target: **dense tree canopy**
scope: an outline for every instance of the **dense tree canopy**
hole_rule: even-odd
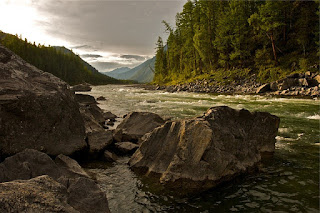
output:
[[[0,43],[8,48],[14,52],[22,58],[29,63],[46,72],[52,73],[54,75],[65,81],[71,85],[77,84],[85,82],[96,85],[99,84],[122,83],[125,81],[117,80],[115,79],[100,73],[88,64],[82,60],[79,56],[75,54],[71,51],[66,51],[67,49],[59,47],[48,47],[41,45],[32,44],[27,41],[27,39],[23,40],[17,36],[12,35],[0,32]]]
[[[218,73],[236,69],[239,73],[245,70],[259,75],[261,81],[275,80],[288,73],[302,71],[319,65],[319,25],[319,1],[279,1],[267,0],[263,1],[219,0],[214,1],[202,0],[189,0],[184,6],[182,12],[177,14],[175,28],[171,27],[168,23],[164,22],[167,31],[169,35],[165,45],[160,37],[157,44],[155,75],[154,83],[181,83],[202,76],[211,77]]]

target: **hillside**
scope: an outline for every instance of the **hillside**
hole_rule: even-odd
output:
[[[141,83],[148,83],[152,81],[154,76],[154,73],[155,57],[152,58],[139,65],[138,66],[126,71],[126,69],[120,68],[114,70],[110,72],[105,72],[106,75],[113,77],[117,79],[128,80],[132,80]]]
[[[65,81],[71,85],[79,84],[85,82],[95,85],[108,84],[115,84],[124,83],[124,82],[99,73],[98,71],[86,62],[84,61],[77,55],[71,51],[64,47],[47,47],[43,45],[36,45],[35,43],[31,44],[27,40],[23,40],[13,35],[4,33],[0,31],[0,43],[14,52],[22,58],[29,63],[46,72],[49,72]]]

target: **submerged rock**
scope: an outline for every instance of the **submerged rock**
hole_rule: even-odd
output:
[[[75,85],[71,87],[71,90],[75,92],[88,92],[92,90],[92,89],[91,85],[87,83],[85,83],[81,84]]]
[[[158,181],[170,188],[179,188],[185,193],[204,190],[215,186],[222,182],[225,182],[255,166],[261,159],[264,153],[273,152],[275,148],[276,136],[279,124],[279,118],[268,113],[260,112],[250,112],[243,109],[238,111],[227,107],[214,107],[209,109],[205,115],[199,118],[176,121],[171,121],[147,134],[145,139],[129,161],[129,164],[132,169],[148,176],[160,177]]]
[[[79,111],[79,106],[75,99],[74,94],[66,83],[49,73],[44,72],[29,64],[7,49],[0,45],[0,133],[0,158],[13,155],[27,148],[39,150],[51,155],[57,155],[61,154],[70,155],[83,150],[87,146],[85,140],[84,123]]]
[[[114,139],[117,141],[123,141],[138,142],[141,138],[142,136],[156,128],[164,124],[165,122],[160,116],[154,113],[146,112],[133,112],[128,114],[115,130]]]

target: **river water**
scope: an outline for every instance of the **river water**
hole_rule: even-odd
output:
[[[281,120],[274,157],[263,164],[259,172],[239,177],[234,181],[200,194],[185,198],[177,198],[158,191],[146,180],[136,176],[127,166],[128,157],[112,164],[102,163],[87,165],[88,170],[96,175],[99,185],[107,194],[111,211],[115,213],[136,212],[319,212],[319,150],[320,146],[319,135],[319,123],[320,119],[319,100],[307,99],[278,98],[272,97],[249,95],[216,95],[179,92],[181,93],[169,93],[162,91],[150,91],[135,87],[115,85],[95,86],[89,94],[95,97],[104,96],[108,100],[98,102],[101,108],[120,116],[132,111],[147,111],[157,113],[163,117],[175,119],[191,117],[202,115],[207,109],[214,106],[225,105],[238,109],[245,108],[251,111],[266,111],[278,116]]]

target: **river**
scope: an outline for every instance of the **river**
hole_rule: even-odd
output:
[[[87,165],[88,171],[95,174],[100,187],[107,193],[110,209],[113,213],[136,212],[274,212],[319,212],[319,150],[320,146],[319,135],[319,123],[320,119],[319,100],[307,99],[279,98],[254,95],[216,95],[179,92],[181,93],[169,93],[162,91],[150,91],[135,87],[116,85],[94,86],[92,91],[87,93],[96,97],[102,96],[106,97],[107,101],[99,101],[99,107],[120,116],[132,111],[147,111],[157,113],[163,117],[175,119],[191,117],[201,115],[209,108],[214,106],[225,105],[238,109],[245,108],[251,111],[266,111],[278,116],[281,120],[274,156],[271,160],[263,163],[260,172],[243,176],[238,178],[232,182],[224,184],[217,188],[188,198],[178,198],[155,191],[147,181],[136,176],[127,166],[128,158],[124,158],[114,164],[102,163]]]

